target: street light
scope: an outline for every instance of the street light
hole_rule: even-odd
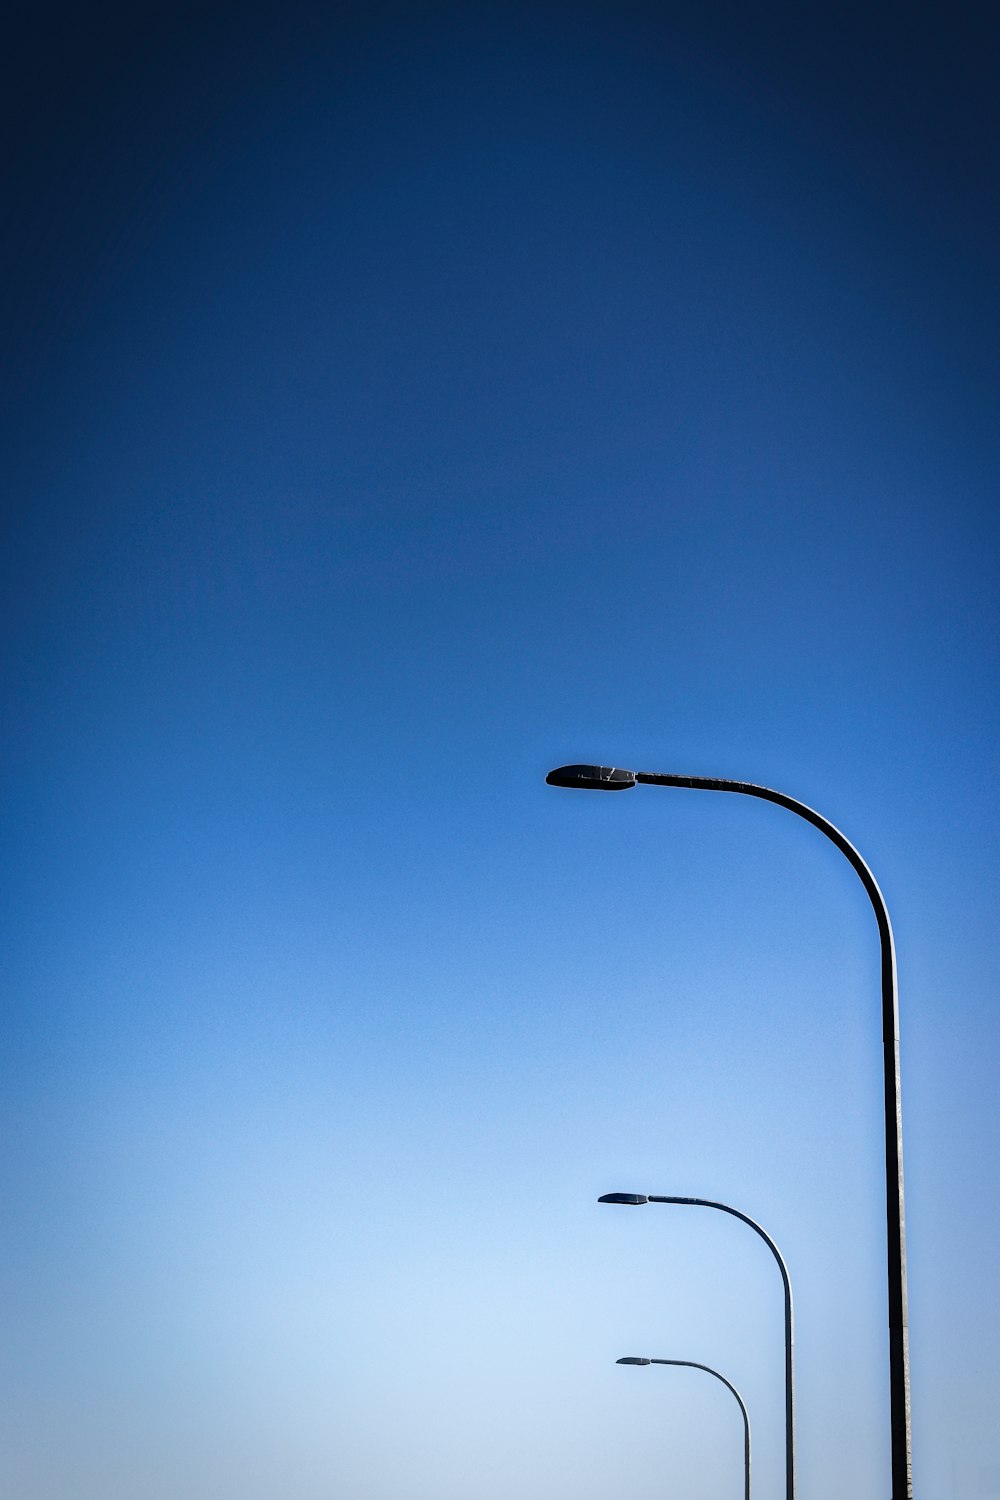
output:
[[[744,1426],[744,1455],[745,1483],[744,1492],[745,1500],[751,1500],[751,1439],[749,1418],[745,1404],[739,1392],[721,1373],[706,1365],[691,1361],[671,1359],[652,1359],[640,1357],[622,1357],[615,1362],[620,1365],[641,1366],[657,1365],[685,1367],[699,1369],[714,1376],[728,1388],[735,1398],[740,1408]]]
[[[785,1375],[785,1451],[786,1493],[787,1500],[794,1500],[796,1489],[795,1464],[794,1381],[794,1329],[792,1291],[786,1263],[777,1246],[761,1225],[747,1215],[730,1206],[719,1202],[697,1198],[616,1192],[604,1195],[597,1200],[601,1203],[635,1206],[656,1203],[707,1207],[716,1209],[739,1219],[753,1229],[767,1245],[776,1261],[781,1275],[784,1295]],[[747,1485],[749,1494],[749,1431],[747,1436],[748,1470]],[[645,1361],[630,1359],[623,1363],[645,1363]]]
[[[627,771],[620,768],[576,765],[557,768],[545,778],[550,785],[585,789],[620,790],[643,784],[740,793],[768,801],[792,811],[823,832],[848,859],[863,884],[874,911],[880,937],[884,1097],[890,1398],[891,1500],[912,1500],[912,1481],[908,1338],[898,1013],[895,953],[891,926],[885,902],[873,874],[857,850],[833,824],[808,806],[776,790],[734,780]]]

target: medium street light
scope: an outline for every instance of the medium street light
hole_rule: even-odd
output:
[[[751,1440],[749,1419],[745,1404],[737,1389],[719,1372],[706,1365],[691,1361],[671,1359],[652,1359],[640,1357],[622,1357],[615,1362],[620,1365],[641,1366],[660,1365],[686,1367],[699,1369],[714,1376],[728,1388],[735,1398],[740,1408],[744,1425],[744,1459],[745,1477],[744,1500],[751,1500]]]
[[[895,953],[891,926],[885,902],[874,876],[857,850],[835,826],[808,806],[780,792],[753,784],[733,780],[637,772],[607,766],[564,766],[549,773],[547,783],[558,786],[615,791],[643,784],[740,793],[768,801],[794,812],[825,834],[848,859],[864,886],[875,914],[880,936],[884,1096],[890,1399],[891,1500],[912,1500],[912,1482],[907,1305],[898,1014]]]
[[[717,1209],[739,1219],[753,1229],[767,1245],[777,1262],[782,1279],[784,1298],[785,1376],[785,1463],[787,1500],[794,1500],[796,1489],[795,1466],[794,1383],[794,1332],[792,1291],[786,1263],[777,1246],[761,1225],[742,1212],[728,1205],[710,1200],[675,1196],[663,1196],[619,1192],[603,1195],[598,1201],[602,1203],[636,1206],[652,1203],[699,1206]],[[637,1363],[645,1362],[631,1359],[618,1362]],[[749,1457],[747,1483],[749,1492]],[[749,1433],[747,1439],[749,1456]]]

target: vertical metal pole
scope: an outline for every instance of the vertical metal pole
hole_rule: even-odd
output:
[[[635,773],[635,782],[669,786],[740,793],[767,800],[798,814],[826,835],[849,860],[865,887],[876,916],[880,938],[884,1097],[888,1299],[892,1500],[913,1500],[912,1477],[908,1328],[900,1077],[898,1002],[894,943],[887,907],[873,874],[857,850],[835,826],[810,807],[782,793],[758,785],[729,780],[644,773]]]

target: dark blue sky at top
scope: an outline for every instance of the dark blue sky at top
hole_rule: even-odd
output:
[[[368,649],[398,624],[476,651],[488,639],[529,666],[587,619],[603,659],[642,630],[647,605],[700,591],[707,605],[693,649],[714,653],[734,611],[749,622],[787,547],[801,548],[802,566],[782,582],[788,619],[819,591],[839,615],[847,576],[862,580],[863,607],[837,624],[888,652],[915,612],[935,608],[905,558],[939,546],[960,573],[988,503],[980,462],[992,434],[991,301],[997,202],[986,34],[969,13],[942,28],[921,12],[810,16],[777,8],[714,8],[710,20],[680,8],[562,9],[541,6],[267,12],[32,17],[23,53],[15,48],[18,260],[6,282],[22,337],[16,450],[52,465],[45,493],[16,506],[10,607],[30,621],[54,589],[72,609],[73,580],[123,544],[139,550],[102,590],[82,629],[115,634],[138,601],[188,612],[179,625],[256,674],[275,626],[325,653],[360,588]],[[545,605],[544,641],[521,639],[521,599],[534,588]],[[22,659],[58,670],[42,629]],[[730,583],[717,608],[728,562],[754,562]],[[558,572],[542,561],[568,551],[581,565]],[[932,502],[913,479],[936,467]],[[72,493],[57,467],[73,452]],[[809,655],[809,631],[784,647]],[[579,588],[597,569],[603,589]]]
[[[880,1495],[881,1349],[836,1299],[878,1309],[879,1201],[870,955],[825,853],[752,809],[633,801],[615,810],[560,800],[540,785],[548,765],[580,757],[772,782],[818,806],[855,838],[890,896],[902,956],[904,1081],[914,1244],[915,1396],[926,1500],[1000,1492],[970,1434],[995,1385],[973,1289],[999,1227],[981,1182],[997,1132],[991,1089],[996,675],[997,24],[977,7],[720,5],[18,7],[2,61],[11,153],[4,274],[6,453],[3,583],[9,1026],[6,1039],[12,1280],[24,1311],[11,1347],[30,1350],[33,1308],[73,1371],[100,1348],[84,1437],[46,1455],[45,1424],[77,1391],[39,1356],[15,1393],[20,1494],[53,1500],[74,1473],[84,1495],[215,1494],[213,1463],[250,1500],[285,1451],[318,1456],[296,1494],[399,1495],[393,1467],[365,1471],[359,1453],[423,1397],[366,1365],[367,1309],[387,1296],[398,1322],[374,1328],[405,1341],[414,1305],[433,1323],[427,1384],[479,1434],[489,1405],[448,1383],[449,1329],[468,1325],[505,1371],[505,1330],[523,1304],[541,1341],[565,1272],[614,1304],[615,1265],[574,1220],[575,1272],[540,1195],[531,1243],[518,1206],[525,1161],[584,1203],[670,1161],[690,1192],[753,1197],[796,1262],[802,1297],[802,1462],[817,1500]],[[415,1247],[408,1308],[393,1303],[393,1217],[360,1218],[358,1183],[385,1177]],[[274,1423],[220,1415],[257,1390],[239,1328],[272,1347]],[[471,1493],[461,1440],[448,1460],[400,1461],[415,1496]],[[581,1383],[528,1396],[564,1436],[612,1397]],[[183,1383],[194,1368],[220,1424],[182,1472]],[[540,1493],[604,1494],[615,1470],[609,1453],[584,1451]],[[620,1027],[655,1102],[638,1122],[606,1061]],[[301,1369],[355,1416],[334,1443],[302,1392],[281,1405]],[[748,1363],[765,1479],[776,1463],[769,1376]],[[812,1149],[857,1248],[830,1261]],[[860,1435],[832,1468],[817,1418],[820,1391]],[[533,1489],[508,1452],[473,1500]],[[422,1205],[413,1184],[469,1179],[470,1204]],[[323,1354],[296,1321],[302,1305],[333,1309]],[[604,1332],[569,1322],[580,1372]],[[166,1399],[163,1432],[144,1427],[143,1384]],[[500,1284],[495,1325],[480,1318],[487,1262]],[[205,1292],[206,1331],[185,1330],[183,1309]],[[338,1387],[340,1348],[355,1350],[356,1388]],[[116,1421],[134,1436],[130,1459],[109,1458]],[[749,1043],[743,1004],[775,1021]],[[527,1407],[508,1427],[534,1453]],[[344,1197],[317,1219],[330,1171]],[[643,1439],[618,1410],[608,1431]],[[269,1221],[280,1200],[290,1242]]]

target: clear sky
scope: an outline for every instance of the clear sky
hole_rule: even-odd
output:
[[[782,1493],[781,1287],[765,1249],[737,1222],[698,1209],[599,1209],[612,1188],[722,1198],[763,1221],[787,1255],[796,1295],[802,1500],[885,1500],[889,1487],[877,938],[864,894],[841,856],[808,826],[766,804],[655,788],[599,799],[545,787],[549,767],[577,760],[763,781],[815,805],[857,842],[889,898],[900,957],[916,1500],[999,1496],[996,856],[998,38],[974,7],[587,4],[309,5],[17,8],[2,64],[15,144],[2,292],[8,319],[5,575],[3,1187],[0,1492],[16,1500],[596,1500],[628,1490],[715,1500],[741,1493],[739,1416],[726,1390],[695,1371],[617,1369],[624,1353],[695,1360],[719,1367],[747,1398],[760,1500]]]

